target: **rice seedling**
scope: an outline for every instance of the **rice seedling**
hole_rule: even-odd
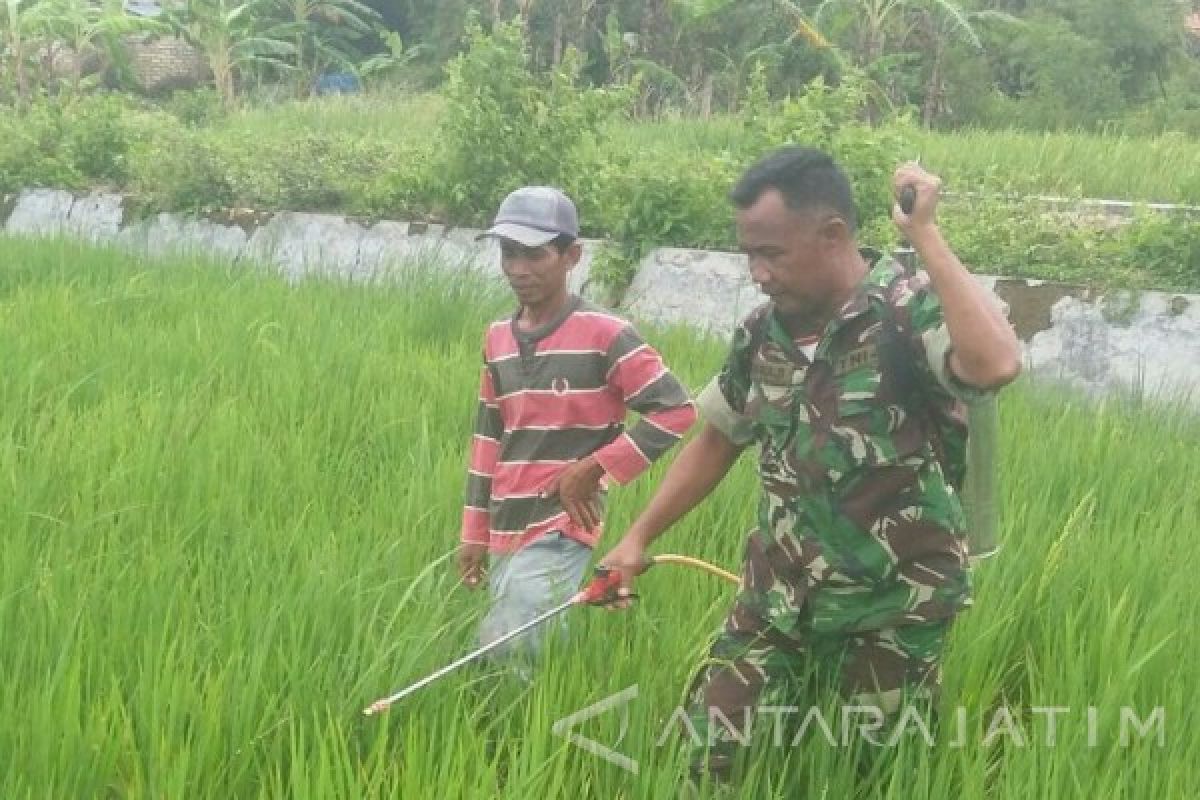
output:
[[[6,532],[0,562],[0,797],[291,798],[674,797],[681,781],[683,756],[671,715],[711,632],[720,624],[731,591],[708,576],[663,566],[641,579],[641,602],[628,613],[572,610],[570,638],[552,647],[538,679],[528,687],[485,665],[447,678],[374,719],[360,715],[365,704],[436,669],[469,649],[482,603],[456,585],[452,564],[484,322],[506,312],[508,300],[483,284],[430,266],[389,284],[351,285],[316,279],[292,285],[263,271],[180,260],[158,265],[77,244],[0,240],[0,522]],[[1200,546],[1190,531],[1200,512],[1200,426],[1193,416],[1079,403],[1024,384],[1004,396],[1004,551],[978,571],[976,606],[956,625],[945,668],[946,742],[900,748],[879,784],[857,796],[908,798],[1191,798],[1200,795],[1195,618],[1199,603],[1189,581],[1200,567]],[[816,738],[794,748],[761,743],[739,797],[851,797],[857,783],[845,752]],[[736,568],[757,495],[750,454],[712,497],[668,536],[663,546]],[[676,330],[647,332],[671,364],[697,389],[720,363],[724,346]],[[638,764],[636,773],[574,745],[554,730],[556,720],[632,687],[627,703],[576,728]],[[613,495],[606,547],[645,503],[663,467]]]

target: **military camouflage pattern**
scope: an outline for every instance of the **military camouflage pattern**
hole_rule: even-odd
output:
[[[861,288],[825,328],[811,361],[797,348],[768,303],[751,314],[734,335],[732,350],[718,378],[698,399],[704,417],[740,444],[757,443],[762,490],[756,529],[748,538],[740,590],[711,656],[731,666],[707,670],[696,700],[730,710],[753,704],[774,675],[793,672],[800,661],[848,647],[839,680],[842,690],[861,692],[872,674],[885,698],[918,686],[936,687],[942,635],[956,613],[971,604],[963,509],[936,456],[928,415],[912,413],[879,355],[884,303],[890,303],[897,325],[919,354],[923,335],[943,325],[942,308],[923,274],[909,276],[890,258],[877,258]],[[914,359],[924,398],[937,414],[950,418],[962,413],[961,403],[940,384],[925,359]]]
[[[687,699],[689,728],[685,733],[691,744],[690,769],[699,778],[706,772],[717,779],[729,779],[741,752],[750,746],[801,748],[821,744],[854,749],[864,770],[873,767],[873,755],[915,730],[914,713],[930,737],[936,729],[935,709],[941,684],[940,659],[952,621],[939,621],[842,636],[816,636],[801,645],[770,630],[758,635],[732,634],[720,636],[712,648],[706,666],[696,676]]]

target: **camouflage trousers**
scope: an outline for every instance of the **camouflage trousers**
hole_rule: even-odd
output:
[[[897,742],[896,735],[913,725],[915,715],[926,731],[932,731],[941,678],[941,657],[952,620],[937,621],[842,635],[811,635],[801,641],[768,628],[754,634],[727,628],[719,635],[689,689],[687,704],[690,729],[684,733],[691,741],[689,765],[695,779],[707,776],[722,782],[730,779],[740,752],[767,745],[801,748],[824,743],[853,750],[863,773],[875,765],[878,753]],[[805,735],[783,738],[783,727],[798,729]]]

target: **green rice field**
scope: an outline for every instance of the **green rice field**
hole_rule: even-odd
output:
[[[293,285],[262,270],[189,261],[154,263],[74,243],[0,239],[0,627],[0,798],[392,798],[633,799],[677,797],[686,755],[671,714],[733,595],[729,586],[698,572],[659,566],[639,582],[640,601],[629,613],[572,609],[569,639],[553,649],[531,687],[485,666],[455,673],[372,718],[362,708],[470,650],[483,598],[458,586],[453,564],[484,323],[508,311],[508,298],[478,281],[418,263],[386,286],[313,281]],[[859,783],[847,749],[819,738],[747,748],[748,772],[732,797],[798,798],[1191,800],[1200,796],[1199,595],[1192,582],[1200,571],[1200,420],[1175,410],[1077,402],[1024,379],[1003,395],[1003,552],[978,568],[976,604],[955,626],[945,666],[943,718],[952,722],[935,746],[906,742],[878,782]],[[757,496],[751,453],[712,497],[661,541],[660,551],[691,554],[735,570]],[[720,364],[723,346],[680,330],[645,330],[672,366],[696,390]],[[575,728],[629,760],[605,760],[555,732],[555,721],[621,692],[628,702]],[[613,492],[605,550],[646,502],[663,466]]]

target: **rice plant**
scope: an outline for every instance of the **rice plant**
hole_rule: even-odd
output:
[[[362,717],[364,705],[456,658],[470,647],[482,598],[457,586],[452,564],[484,322],[508,311],[507,297],[432,264],[389,284],[351,285],[315,280],[293,285],[264,271],[187,261],[151,263],[77,244],[0,241],[0,522],[5,532],[0,557],[0,798],[440,798],[675,797],[684,760],[671,713],[732,596],[708,576],[663,566],[641,579],[639,604],[628,613],[573,609],[569,639],[553,648],[531,687],[485,665],[453,674],[378,717]],[[1200,425],[1189,415],[1084,403],[1024,384],[1004,395],[1004,551],[978,571],[976,605],[956,626],[947,660],[944,703],[948,742],[898,749],[893,767],[871,786],[859,785],[845,751],[810,738],[800,747],[758,746],[737,797],[1192,798],[1200,795],[1196,652],[1200,546],[1191,529],[1200,513]],[[757,493],[749,453],[714,496],[670,533],[661,547],[736,568]],[[724,346],[679,330],[646,330],[688,384],[697,389],[720,363]],[[628,703],[577,728],[638,764],[636,773],[574,745],[553,730],[556,720],[625,690]],[[651,493],[663,467],[613,494],[607,548]]]

